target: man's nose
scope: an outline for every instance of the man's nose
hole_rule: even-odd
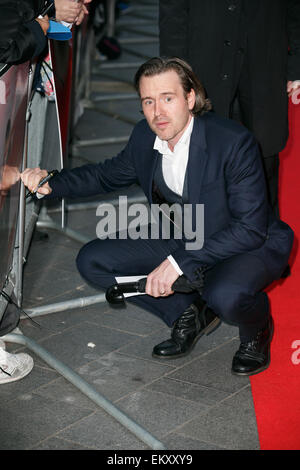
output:
[[[160,100],[156,100],[155,103],[154,108],[154,112],[156,117],[162,114],[162,102],[161,104]]]

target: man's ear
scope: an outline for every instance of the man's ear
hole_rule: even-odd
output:
[[[193,88],[192,88],[188,94],[187,95],[187,99],[189,110],[192,110],[194,107],[196,99],[195,92]]]

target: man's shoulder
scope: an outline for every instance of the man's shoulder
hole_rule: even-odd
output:
[[[222,136],[225,138],[231,139],[248,136],[253,138],[253,135],[245,126],[238,122],[232,119],[222,117],[213,112],[209,112],[199,118],[204,121],[207,133],[212,133],[216,138],[216,135]]]

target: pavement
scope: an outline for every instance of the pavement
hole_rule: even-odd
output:
[[[141,309],[128,303],[124,309],[113,309],[105,300],[96,304],[64,310],[33,318],[38,325],[27,319],[22,319],[19,326],[23,333],[77,374],[105,399],[158,440],[168,451],[181,450],[259,450],[259,443],[250,383],[248,377],[237,377],[231,374],[231,358],[239,345],[237,328],[223,323],[214,333],[201,339],[190,355],[174,360],[159,360],[152,357],[151,352],[154,345],[169,337],[170,330],[160,319]],[[23,345],[9,342],[6,348],[12,352],[27,352],[33,357],[35,365],[31,373],[20,381],[0,386],[0,450],[149,450],[151,447],[90,398],[29,348]],[[113,61],[104,61],[95,53],[91,83],[90,99],[85,103],[84,112],[77,124],[70,166],[74,167],[89,162],[98,162],[117,154],[123,147],[120,137],[128,138],[135,123],[141,118],[139,100],[133,94],[132,80],[138,65],[158,53],[158,0],[131,1],[131,10],[118,18],[116,30],[123,49],[121,57]],[[23,307],[25,311],[39,307],[102,294],[87,285],[76,270],[75,259],[82,244],[57,231],[40,229],[35,231],[24,270]],[[97,217],[95,203],[80,210],[68,210],[67,226],[90,239],[96,238]],[[132,187],[121,193],[143,198],[139,188]],[[51,217],[59,222],[60,214],[52,209]],[[108,196],[96,199],[96,203],[106,200]]]

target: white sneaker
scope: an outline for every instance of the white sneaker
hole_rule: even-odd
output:
[[[32,358],[28,354],[22,353],[16,354],[12,354],[7,352],[2,348],[0,348],[0,384],[7,383],[22,379],[24,377],[29,374],[33,367],[34,363]]]
[[[4,341],[0,339],[0,348],[4,349],[5,351],[6,347],[5,342]]]

